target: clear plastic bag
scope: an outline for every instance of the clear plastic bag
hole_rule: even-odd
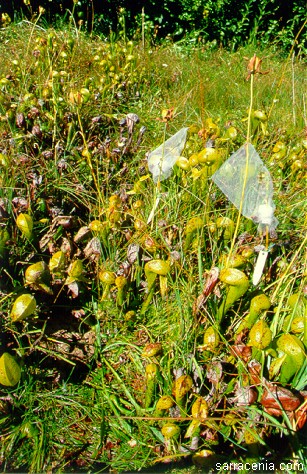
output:
[[[260,158],[255,148],[250,144],[245,144],[239,150],[232,154],[228,160],[218,169],[212,177],[213,181],[236,207],[240,209],[241,200],[243,199],[241,212],[246,217],[251,219],[258,224],[260,232],[264,232],[268,225],[269,233],[274,233],[279,221],[274,216],[275,206],[273,202],[273,185],[270,174]]]
[[[154,182],[162,181],[168,178],[172,173],[173,168],[176,162],[180,156],[184,148],[186,141],[188,128],[182,128],[148,155],[148,167],[150,172],[152,173]]]

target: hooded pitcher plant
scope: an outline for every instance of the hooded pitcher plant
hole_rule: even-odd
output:
[[[146,384],[145,399],[145,409],[149,408],[152,404],[157,384],[157,381],[159,373],[159,368],[157,364],[154,363],[150,363],[146,366],[145,371]]]
[[[217,315],[217,322],[219,323],[222,321],[223,317],[236,301],[243,296],[246,292],[249,286],[249,281],[246,275],[241,270],[234,268],[227,268],[220,271],[220,280],[225,284],[226,288],[226,295],[223,301],[218,310]]]
[[[193,404],[191,410],[192,418],[193,418],[185,434],[185,438],[190,438],[199,435],[200,428],[202,423],[204,423],[208,415],[209,410],[207,402],[203,397],[198,397]]]
[[[149,306],[153,297],[155,288],[155,283],[158,277],[160,281],[160,292],[162,297],[165,297],[167,292],[167,276],[170,271],[170,264],[169,260],[165,261],[160,259],[155,259],[157,260],[152,260],[146,263],[144,268],[146,280],[148,285],[148,293],[147,297],[142,306],[141,313],[145,313]]]
[[[40,261],[27,267],[25,274],[25,283],[30,286],[34,289],[42,291],[49,294],[54,294],[50,286],[51,282],[51,276],[50,271],[48,265],[44,261]]]
[[[177,378],[173,385],[173,393],[176,403],[180,410],[182,416],[186,413],[185,412],[186,396],[190,391],[193,385],[193,381],[191,377],[188,375],[183,375]]]
[[[267,311],[271,306],[271,301],[264,293],[257,295],[251,300],[249,312],[243,320],[239,326],[237,333],[245,329],[251,329],[254,324],[259,316],[263,311]]]

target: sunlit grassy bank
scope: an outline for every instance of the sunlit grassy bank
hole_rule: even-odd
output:
[[[216,469],[225,462],[273,462],[277,469],[281,462],[303,463],[306,456],[306,220],[306,80],[302,58],[280,56],[277,51],[248,47],[231,54],[204,44],[196,48],[176,44],[154,47],[89,38],[75,30],[48,31],[31,24],[19,24],[0,31],[2,60],[0,64],[0,163],[1,353],[0,366],[1,398],[1,462],[3,471],[55,472],[81,470],[92,472],[154,470],[162,463],[187,464],[193,469]],[[242,217],[210,179],[213,172],[247,140],[249,112],[251,141],[273,177],[277,224],[276,234],[261,236],[254,221]],[[156,185],[147,166],[146,154],[183,127],[189,127],[187,142],[170,178]],[[251,282],[260,245],[268,246],[269,256],[258,286]],[[251,86],[246,66],[254,54],[263,59]]]

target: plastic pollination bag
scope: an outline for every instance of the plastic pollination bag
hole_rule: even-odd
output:
[[[252,144],[245,144],[226,161],[216,172],[211,178],[214,182],[234,205],[239,209],[244,216],[251,219],[258,224],[259,233],[263,234],[268,230],[271,235],[275,235],[275,230],[278,224],[278,220],[274,217],[275,206],[273,202],[273,186],[270,174]],[[268,249],[263,246],[259,252],[252,279],[253,284],[257,285],[261,278],[268,254]]]
[[[246,217],[251,219],[258,224],[258,229],[262,235],[268,228],[270,234],[274,236],[278,221],[274,215],[275,207],[273,200],[273,185],[270,174],[252,144],[245,144],[239,150],[232,154],[228,160],[218,169],[212,177],[214,182],[234,205],[239,209],[241,208],[241,213]]]
[[[153,151],[149,153],[148,158],[148,167],[153,176],[154,183],[167,179],[172,173],[173,168],[176,162],[180,156],[184,148],[186,141],[188,128],[181,128],[177,133],[172,136]]]

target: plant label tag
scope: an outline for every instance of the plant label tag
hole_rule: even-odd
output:
[[[253,285],[255,285],[256,286],[259,282],[262,276],[264,267],[268,256],[268,251],[266,250],[261,250],[258,255],[258,256],[254,270],[252,281]]]

